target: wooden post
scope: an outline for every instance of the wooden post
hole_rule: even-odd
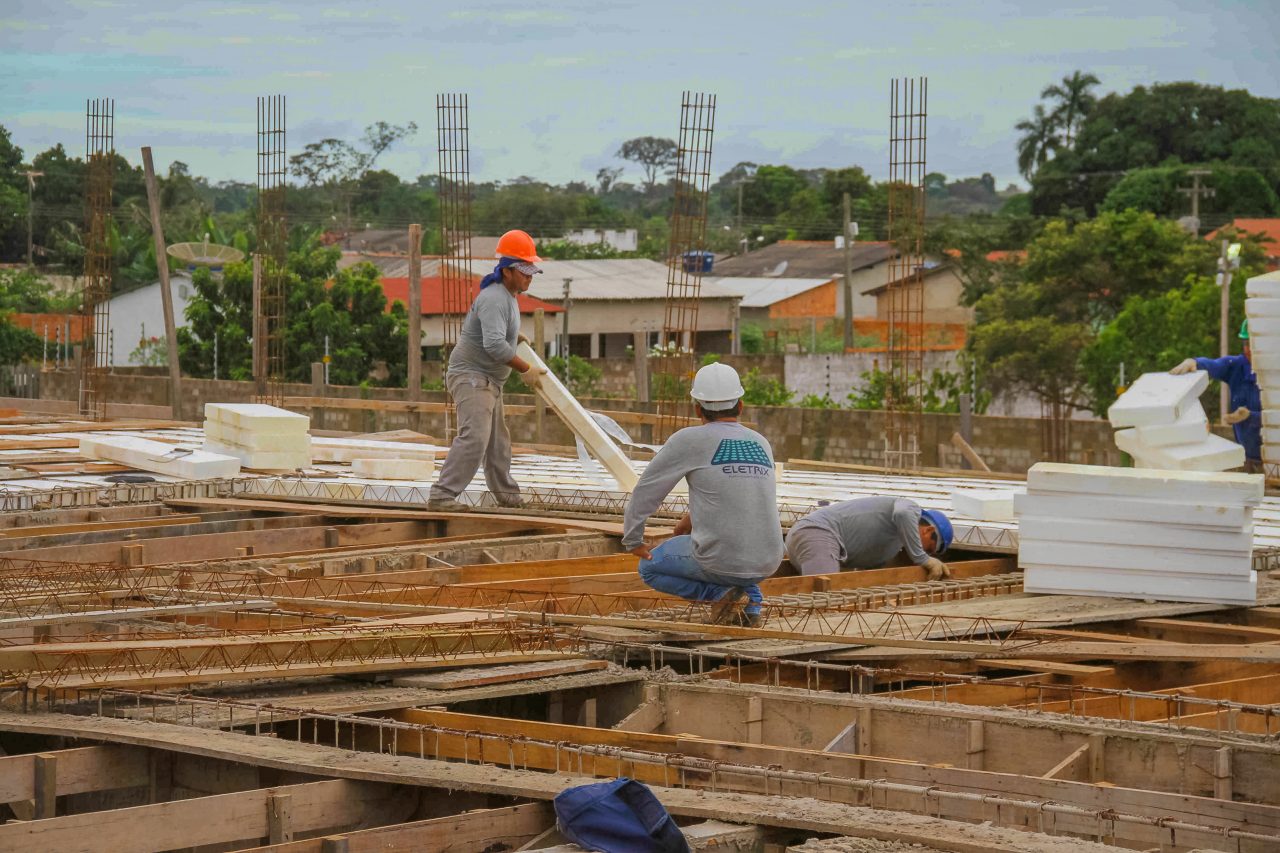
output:
[[[157,182],[154,170],[151,147],[142,147],[144,172],[160,287],[166,340],[166,346],[169,374],[169,391],[172,415],[175,420],[181,420],[180,366],[167,254],[160,215],[160,206]]]
[[[1105,766],[1106,734],[1091,734],[1089,738],[1089,748],[1088,752],[1089,764],[1089,781],[1095,784],[1103,782],[1105,778]]]
[[[292,842],[294,834],[292,824],[290,808],[291,804],[291,795],[285,794],[269,793],[267,801],[268,843],[274,845]]]
[[[51,818],[56,817],[56,757],[51,754],[34,756],[34,809],[33,816],[35,820]]]
[[[262,260],[260,254],[255,253],[253,257],[252,302],[252,366],[256,395],[260,398],[266,397],[265,342],[263,331],[264,326],[262,310]]]
[[[545,308],[536,308],[534,314],[534,349],[542,359],[546,359],[545,336]],[[545,444],[544,425],[545,421],[546,405],[541,396],[536,395],[536,443]]]
[[[985,726],[982,720],[971,720],[968,724],[968,731],[966,751],[967,757],[967,768],[973,770],[984,770],[985,740]]]
[[[647,331],[634,331],[633,336],[633,345],[635,364],[634,370],[635,374],[636,401],[646,403],[650,401],[649,387]]]
[[[350,848],[349,843],[349,839],[345,836],[332,836],[321,839],[321,853],[349,853]]]
[[[1214,776],[1214,797],[1218,799],[1233,800],[1233,794],[1232,747],[1222,747],[1215,752],[1213,776]]]
[[[422,364],[421,341],[422,332],[421,297],[421,253],[422,231],[420,224],[410,224],[408,233],[409,253],[408,285],[409,289],[407,363],[407,400],[414,401],[421,399],[421,370]]]
[[[327,387],[324,381],[324,370],[325,366],[323,362],[311,362],[311,388],[312,396],[317,398],[327,396]],[[325,408],[321,406],[314,406],[311,411],[312,428],[325,429]]]
[[[973,439],[972,422],[972,395],[961,392],[958,396],[959,412],[959,433],[966,443],[972,444]],[[962,467],[969,469],[974,467],[967,457],[962,457]]]
[[[749,696],[745,721],[747,728],[746,743],[759,744],[763,742],[763,716],[762,699],[758,696]]]

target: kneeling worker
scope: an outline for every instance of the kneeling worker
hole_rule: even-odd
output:
[[[736,604],[744,596],[748,599],[741,621],[753,628],[762,624],[760,581],[772,575],[780,565],[784,550],[776,493],[772,448],[764,437],[738,422],[744,390],[737,372],[727,364],[713,363],[699,369],[690,390],[703,424],[676,431],[644,470],[625,510],[623,546],[641,559],[637,570],[645,583],[654,589],[693,601],[716,601],[711,618],[718,623],[737,617]],[[675,528],[676,535],[651,549],[642,541],[646,522],[682,477],[688,481],[690,511]]]
[[[832,573],[843,569],[871,569],[883,566],[904,549],[910,560],[924,569],[929,581],[950,577],[949,568],[936,556],[945,552],[953,540],[953,526],[942,512],[922,508],[911,500],[886,496],[878,496],[850,500],[817,509],[795,522],[787,535],[786,548],[792,564],[801,575]]]

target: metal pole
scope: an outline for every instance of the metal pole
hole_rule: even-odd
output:
[[[331,360],[330,351],[330,336],[326,334],[324,342],[323,377],[325,386],[330,385],[330,364]]]
[[[216,330],[214,335],[213,364],[213,379],[218,380],[218,335]]]
[[[421,293],[421,255],[422,229],[420,224],[410,224],[408,233],[409,247],[408,296],[407,391],[406,399],[413,401],[421,399],[422,336]]]
[[[262,280],[262,255],[256,252],[253,257],[252,302],[252,363],[256,397],[260,399],[265,398],[267,382],[267,353],[263,330],[265,325],[263,321]],[[217,338],[215,333],[215,380],[216,378],[216,364]]]
[[[1229,307],[1230,285],[1232,277],[1228,262],[1229,240],[1223,239],[1221,245],[1221,254],[1219,263],[1220,291],[1220,355],[1224,357],[1229,354]],[[1229,388],[1223,381],[1220,385],[1220,417],[1225,418],[1229,411]]]
[[[565,366],[565,386],[569,384],[569,367],[570,347],[569,316],[571,300],[571,286],[572,278],[563,278],[562,327],[563,349],[562,356]]]
[[[844,192],[842,199],[843,225],[843,251],[844,271],[842,284],[844,329],[843,340],[844,352],[852,349],[854,344],[853,329],[852,265],[850,228],[851,220],[850,210],[851,206],[849,194]]]
[[[43,326],[42,361],[42,371],[48,370],[47,359],[49,338],[48,333],[48,325],[46,322]]]
[[[172,417],[176,420],[181,420],[181,397],[179,356],[167,254],[161,221],[157,179],[155,175],[151,147],[141,148],[155,250],[165,331],[169,378],[169,391]]]

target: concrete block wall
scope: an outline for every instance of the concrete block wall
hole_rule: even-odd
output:
[[[777,459],[800,458],[869,465],[882,465],[885,413],[875,411],[831,410],[753,406],[743,413],[771,441]],[[1040,419],[975,415],[973,419],[973,447],[995,471],[1021,473],[1043,458]],[[313,429],[365,432],[411,429],[438,436],[444,435],[444,415],[335,409],[313,415]],[[1113,441],[1111,426],[1104,421],[1084,420],[1070,422],[1070,461],[1090,464],[1119,465],[1123,460]],[[959,429],[959,415],[927,414],[920,416],[921,466],[961,468],[960,456],[950,444],[950,436]],[[204,402],[243,402],[253,399],[253,383],[218,380],[183,379],[184,413],[189,420],[202,420]],[[118,374],[108,377],[107,388],[110,402],[168,406],[166,376]],[[74,372],[47,372],[40,377],[42,399],[75,399],[76,383]],[[329,386],[329,397],[403,400],[402,389]],[[596,398],[581,401],[590,409],[653,412],[656,406],[631,400]],[[549,412],[544,422],[543,443],[572,445],[572,433]],[[508,425],[515,442],[535,443],[538,439],[534,417],[508,418]],[[311,385],[291,384],[284,389],[288,396],[311,396]],[[508,395],[510,404],[533,404],[531,395]],[[426,392],[424,400],[444,401],[443,392]],[[631,429],[633,437],[643,442],[647,437],[642,429]]]

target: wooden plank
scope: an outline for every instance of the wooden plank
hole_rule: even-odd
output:
[[[1090,744],[1086,742],[1073,751],[1039,778],[1050,779],[1057,777],[1058,774],[1072,764],[1089,750]]]
[[[612,476],[621,491],[631,493],[634,489],[639,477],[630,461],[620,448],[589,415],[529,344],[522,342],[517,348],[517,355],[543,374],[534,390],[539,398],[545,401]]]
[[[148,784],[149,770],[146,751],[129,747],[108,745],[76,748],[43,753],[58,760],[54,795],[60,796],[138,787]],[[36,799],[36,789],[34,782],[36,762],[34,754],[0,757],[0,802],[12,802]]]
[[[117,853],[146,853],[263,838],[268,835],[267,801],[273,795],[288,795],[291,799],[291,821],[295,832],[308,832],[357,824],[369,808],[393,795],[394,789],[379,785],[345,780],[332,780],[179,800],[167,803],[93,812],[0,826],[0,850],[102,850]]]
[[[11,538],[26,538],[74,533],[79,534],[90,532],[140,529],[199,523],[203,520],[200,515],[171,515],[147,519],[134,519],[118,521],[85,522],[43,526],[29,526],[0,530],[0,539]]]
[[[33,819],[38,820],[53,818],[56,814],[57,788],[57,755],[50,753],[34,755],[34,772],[33,776],[34,802]]]
[[[1228,660],[1271,664],[1280,663],[1280,646],[1260,643],[1250,644],[1159,643],[1144,640],[1135,641],[1131,638],[1128,644],[1088,642],[1051,642],[1018,649],[1007,649],[994,653],[1003,658],[1014,659],[1023,656],[1049,660],[1066,660],[1115,659],[1161,661],[1183,661]]]
[[[548,802],[534,802],[510,807],[470,811],[462,814],[343,833],[351,853],[462,853],[469,850],[510,850],[535,837],[555,821],[554,810]],[[277,843],[244,851],[244,853],[323,853],[323,839],[317,838],[289,843]]]
[[[393,679],[392,684],[399,687],[416,687],[440,690],[451,690],[493,684],[532,680],[582,672],[597,671],[609,668],[607,662],[598,660],[568,660],[558,662],[498,667],[489,667],[479,670],[463,670],[438,674],[410,675]]]
[[[1198,635],[1212,638],[1223,637],[1243,643],[1252,642],[1280,642],[1280,628],[1274,628],[1203,621],[1162,618],[1137,619],[1132,624],[1138,628],[1156,631],[1166,635],[1171,632],[1193,636]]]

